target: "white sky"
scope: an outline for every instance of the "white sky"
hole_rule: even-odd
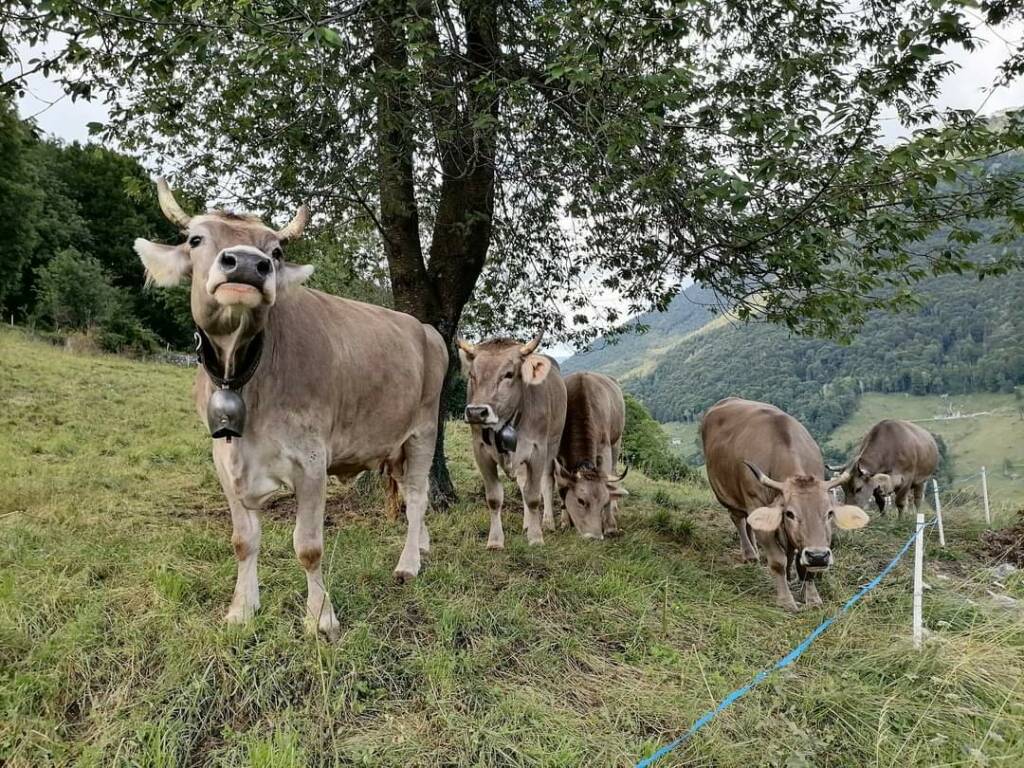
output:
[[[992,88],[1000,64],[1024,37],[1024,23],[1016,22],[996,29],[984,28],[977,33],[982,42],[975,51],[969,52],[955,46],[945,52],[960,67],[945,83],[937,105],[941,108],[973,109],[988,114],[1024,105],[1024,81],[1019,81],[1007,87]],[[33,118],[45,133],[67,141],[88,141],[87,123],[106,121],[107,111],[101,103],[81,101],[74,102],[63,94],[58,84],[38,74],[29,77],[27,93],[17,104],[22,118]],[[908,134],[895,117],[882,115],[881,119],[884,139],[888,143],[894,143]],[[24,62],[37,55],[40,49],[20,48],[19,52]],[[567,356],[572,350],[563,344],[551,350],[559,357]],[[599,304],[620,304],[614,296],[606,299],[596,298]],[[5,79],[15,73],[12,68],[4,72]]]

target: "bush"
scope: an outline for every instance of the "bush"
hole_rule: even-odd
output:
[[[636,467],[652,478],[677,482],[693,480],[697,477],[696,471],[682,459],[671,451],[667,435],[638,399],[629,394],[625,396],[626,410],[625,433],[623,437],[623,459],[628,465]]]
[[[36,316],[56,329],[88,330],[101,324],[112,316],[116,303],[116,293],[107,278],[99,261],[92,257],[83,255],[73,248],[68,248],[61,251],[51,260],[38,269]]]

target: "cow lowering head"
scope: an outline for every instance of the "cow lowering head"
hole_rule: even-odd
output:
[[[627,491],[619,485],[628,472],[628,468],[618,477],[610,477],[601,470],[588,463],[571,472],[556,460],[555,479],[561,489],[565,490],[564,498],[565,506],[573,525],[583,538],[600,540],[604,538],[604,524],[607,509],[611,502],[628,495]]]
[[[256,333],[264,326],[268,311],[289,287],[303,282],[313,273],[312,265],[298,266],[284,261],[283,245],[300,236],[309,218],[308,209],[303,205],[289,224],[276,232],[256,218],[216,211],[192,217],[180,207],[163,178],[157,181],[159,203],[166,218],[181,227],[185,240],[179,245],[162,245],[140,238],[135,240],[134,247],[146,269],[147,282],[170,287],[188,277],[191,281],[191,310],[195,323],[211,337],[221,337],[245,331]]]
[[[552,362],[548,357],[534,353],[544,335],[542,330],[533,340],[525,344],[509,339],[495,339],[473,345],[462,339],[457,339],[463,371],[468,380],[467,403],[464,419],[470,424],[491,428],[510,422],[521,410],[526,387],[542,384],[551,370]]]
[[[884,511],[885,505],[885,497],[893,492],[902,483],[902,478],[898,475],[869,471],[859,459],[843,474],[847,479],[841,484],[847,501],[858,506],[864,507],[873,497],[880,512]]]
[[[809,571],[826,570],[832,563],[831,541],[833,526],[843,529],[855,529],[863,527],[869,522],[868,516],[860,507],[851,505],[834,505],[829,491],[847,480],[846,474],[828,481],[808,476],[794,476],[780,482],[768,477],[755,464],[744,462],[762,484],[779,492],[775,505],[758,508],[748,514],[747,522],[755,531],[772,532],[782,527],[791,548],[799,552],[799,563]]]

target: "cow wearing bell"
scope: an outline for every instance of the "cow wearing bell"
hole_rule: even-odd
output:
[[[939,462],[939,449],[932,434],[918,425],[902,420],[883,420],[874,425],[863,439],[856,453],[844,469],[847,479],[842,485],[847,501],[864,507],[873,497],[880,512],[884,512],[886,496],[894,494],[898,517],[902,517],[908,497],[912,492],[915,508],[919,512],[927,481],[934,475]]]
[[[524,504],[523,526],[529,545],[543,544],[543,529],[554,530],[553,502],[554,466],[566,416],[566,390],[556,361],[536,352],[543,336],[543,331],[526,344],[508,338],[494,339],[474,345],[462,339],[457,340],[463,371],[468,381],[465,419],[471,427],[474,458],[483,478],[491,523],[487,543],[488,549],[504,549],[504,537],[501,516],[503,500],[503,487],[498,475],[498,467],[518,483]]]
[[[846,481],[846,476],[824,481],[825,467],[820,449],[801,422],[772,405],[730,397],[713,405],[702,418],[701,435],[709,482],[717,499],[729,512],[738,532],[744,561],[757,561],[759,547],[765,551],[767,564],[775,585],[778,604],[789,610],[798,610],[787,580],[790,563],[795,560],[802,585],[802,598],[807,606],[822,605],[814,580],[816,574],[829,568],[832,562],[831,539],[833,528],[851,529],[863,527],[869,520],[865,512],[857,506],[833,504],[830,489]]]
[[[220,212],[191,216],[180,207],[162,178],[157,184],[161,209],[185,233],[184,243],[174,246],[137,239],[134,246],[146,269],[148,282],[168,287],[188,278],[191,285],[191,310],[201,341],[203,362],[194,387],[196,406],[205,422],[212,393],[226,385],[244,401],[244,419],[234,421],[233,440],[213,440],[213,460],[231,512],[238,571],[234,594],[226,619],[237,624],[250,618],[260,605],[256,563],[261,540],[258,510],[283,487],[294,491],[298,509],[293,539],[295,553],[307,576],[307,627],[335,638],[340,630],[321,571],[327,476],[350,477],[364,470],[388,469],[405,500],[409,530],[394,574],[403,582],[417,575],[430,540],[424,520],[428,497],[428,473],[434,451],[440,395],[448,359],[446,346],[437,331],[406,314],[329,295],[302,286],[314,268],[290,264],[283,255],[288,243],[300,236],[309,218],[305,206],[284,229],[274,230],[256,218]],[[214,401],[215,410],[235,406]]]
[[[597,539],[619,534],[617,521],[618,500],[629,494],[620,484],[626,473],[615,476],[625,425],[625,404],[621,389],[614,380],[604,375],[590,372],[577,372],[566,377],[567,405],[566,421],[560,444],[555,476],[565,507],[562,519],[562,526],[570,524],[586,539]]]

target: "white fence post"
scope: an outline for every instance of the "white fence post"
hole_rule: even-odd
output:
[[[981,470],[982,487],[984,507],[986,523],[987,527],[991,527],[991,520],[990,505],[987,484],[987,474],[986,467],[982,465]]]
[[[936,514],[940,545],[945,548],[945,542],[943,522],[937,479],[933,479],[934,503]]]
[[[923,591],[924,523],[925,517],[923,512],[916,515],[916,525],[915,546],[912,625],[913,629],[913,644],[915,649],[920,649],[922,644],[922,595]]]

